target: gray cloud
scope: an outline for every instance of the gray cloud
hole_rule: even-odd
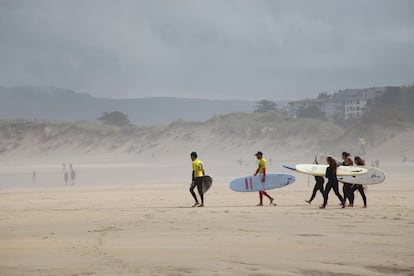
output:
[[[212,98],[269,99],[296,99],[316,96],[319,92],[330,91],[346,88],[412,84],[414,80],[414,18],[411,13],[414,9],[414,2],[409,0],[384,1],[370,0],[333,1],[329,0],[301,1],[154,1],[42,0],[22,1],[0,0],[0,85],[51,85],[69,88],[103,97],[132,97],[165,96]]]

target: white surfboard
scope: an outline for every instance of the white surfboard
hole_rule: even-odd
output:
[[[263,175],[259,175],[254,176],[252,175],[240,177],[232,180],[229,185],[232,190],[240,192],[254,192],[267,190],[284,187],[295,182],[295,175],[284,173],[270,173],[266,175],[266,179],[263,184],[261,180]]]
[[[293,166],[289,166],[285,165],[282,167],[302,173],[311,175],[316,176],[325,176],[328,165],[306,164],[300,164]],[[338,166],[337,171],[337,176],[353,176],[357,175],[366,174],[368,170],[362,167],[350,166]]]
[[[379,168],[367,166],[360,166],[363,168],[367,169],[367,173],[362,175],[350,176],[338,176],[338,180],[342,182],[354,184],[370,185],[377,184],[384,182],[386,177],[385,172]]]

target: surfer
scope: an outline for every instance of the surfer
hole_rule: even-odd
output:
[[[355,191],[358,190],[363,200],[364,204],[363,208],[367,208],[367,201],[366,196],[364,191],[364,187],[363,185],[355,184],[353,184],[351,191],[353,195]],[[365,161],[358,156],[355,156],[354,161],[355,161],[355,165],[359,166],[363,166],[365,165]]]
[[[254,175],[261,174],[262,178],[261,179],[262,183],[264,183],[266,179],[266,172],[267,162],[265,158],[263,157],[263,153],[260,151],[258,151],[255,155],[259,161],[258,163],[258,167]],[[264,190],[263,191],[259,191],[259,197],[260,201],[258,205],[257,203],[257,206],[263,206],[263,195],[264,195],[269,198],[270,202],[269,205],[273,205],[276,206],[276,204],[272,202],[275,200]]]
[[[354,198],[354,194],[352,190],[352,184],[343,182],[343,187],[344,201],[346,202],[347,198],[349,202],[348,208],[349,207],[353,207]],[[343,161],[341,164],[341,165],[346,166],[353,166],[353,161],[350,157],[350,153],[346,152],[342,152],[342,157]]]
[[[325,188],[324,195],[324,204],[319,207],[323,209],[327,207],[326,206],[328,201],[328,196],[331,189],[333,189],[336,195],[342,204],[342,208],[345,208],[345,201],[341,194],[339,192],[338,185],[338,181],[336,173],[337,169],[337,164],[336,160],[329,156],[327,158],[327,162],[329,166],[327,167],[325,175],[328,179],[328,181]]]
[[[190,192],[192,195],[195,201],[194,205],[191,207],[204,207],[204,196],[202,187],[203,185],[203,177],[205,174],[204,165],[202,161],[198,159],[198,156],[196,152],[191,152],[190,156],[192,161],[192,182],[190,188]],[[194,191],[194,189],[196,186],[201,200],[201,204],[200,204]]]
[[[324,182],[324,178],[321,176],[314,176],[316,182],[315,183],[311,197],[309,200],[305,200],[306,203],[311,204],[312,200],[315,198],[317,191],[320,191],[321,194],[324,195],[324,186],[323,188]],[[314,163],[317,164],[318,164],[318,162],[315,157],[315,159]]]

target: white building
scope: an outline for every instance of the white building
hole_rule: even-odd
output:
[[[299,110],[313,106],[318,108],[325,113],[327,119],[331,121],[336,120],[345,120],[358,118],[362,116],[370,100],[382,95],[385,91],[387,87],[372,87],[374,88],[360,89],[348,89],[339,91],[328,97],[320,99],[309,99],[291,102],[289,104],[289,110],[292,117],[296,118]]]

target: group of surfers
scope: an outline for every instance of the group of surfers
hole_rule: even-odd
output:
[[[355,165],[362,166],[366,164],[359,156],[355,156],[354,160],[351,159],[349,152],[343,152],[342,157],[343,161],[339,163],[332,157],[328,155],[327,160],[328,166],[325,175],[328,181],[324,189],[324,177],[320,176],[315,176],[315,183],[311,197],[309,200],[305,200],[306,203],[311,204],[312,200],[315,198],[317,191],[320,191],[324,199],[323,203],[319,208],[326,208],[330,191],[333,190],[340,201],[342,208],[345,208],[347,199],[349,203],[347,207],[353,207],[354,201],[354,193],[357,189],[359,191],[364,202],[364,208],[368,207],[363,185],[343,183],[343,197],[339,191],[339,184],[336,173],[338,165],[349,166]],[[190,156],[192,161],[192,181],[190,187],[190,192],[195,202],[191,207],[204,207],[203,176],[205,175],[204,164],[201,160],[199,160],[196,152],[191,152]],[[260,150],[255,155],[258,160],[258,167],[255,172],[254,175],[260,174],[262,183],[266,181],[266,174],[267,162]],[[274,202],[274,198],[268,194],[264,189],[263,191],[259,191],[259,202],[256,206],[263,206],[263,197],[265,196],[269,199],[270,205],[277,206]],[[194,190],[196,187],[200,198],[200,202]],[[316,159],[314,163],[318,163]]]

